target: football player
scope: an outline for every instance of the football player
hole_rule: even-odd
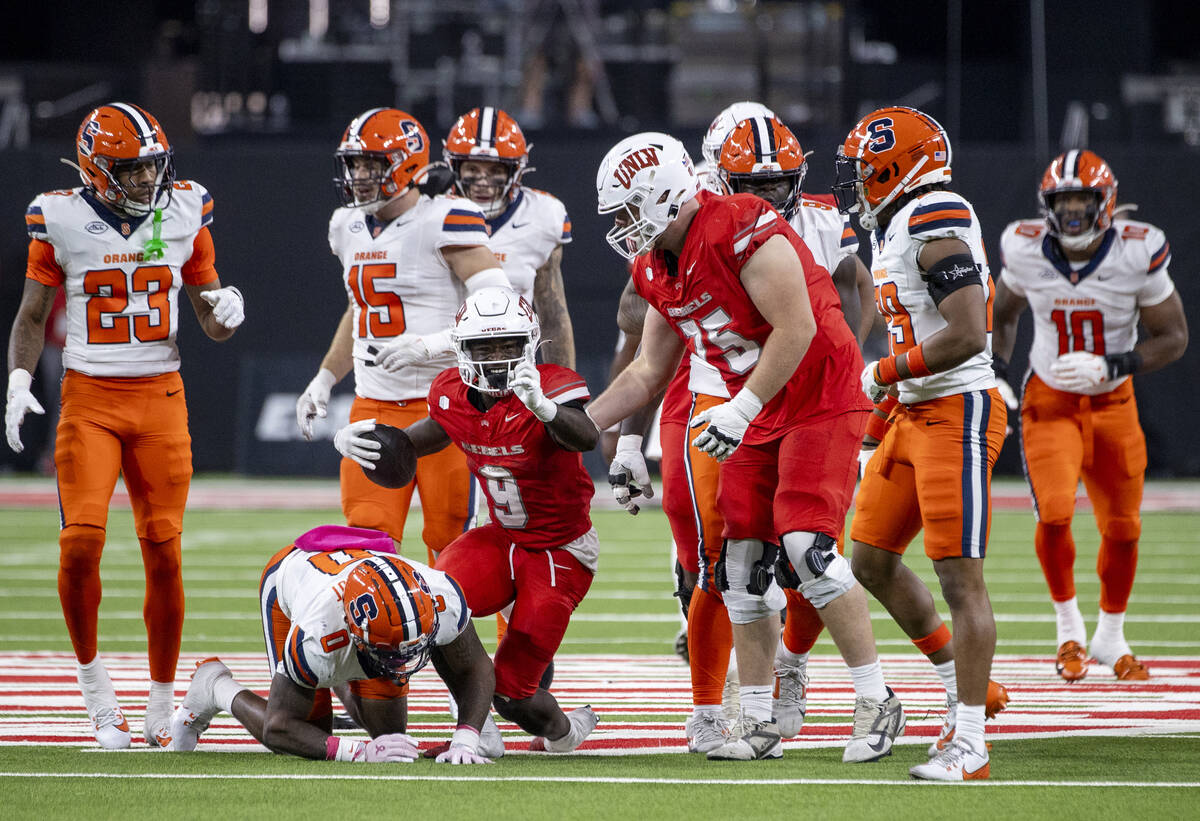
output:
[[[877,110],[858,122],[837,151],[835,196],[841,213],[857,213],[861,226],[872,233],[872,261],[877,307],[888,322],[891,355],[868,364],[862,371],[862,390],[874,403],[898,391],[898,403],[891,413],[891,427],[863,470],[851,531],[854,575],[882,602],[908,636],[933,660],[947,690],[948,712],[943,737],[930,748],[931,762],[909,770],[917,778],[948,780],[988,778],[989,760],[983,730],[996,628],[982,573],[989,525],[991,469],[1005,436],[1005,405],[995,387],[990,365],[990,300],[992,289],[978,221],[969,202],[947,189],[951,178],[951,146],[939,123],[916,109],[896,107]],[[938,614],[927,586],[901,561],[906,548],[923,527],[926,554],[932,559],[956,628],[953,639]]]
[[[444,142],[444,159],[453,171],[456,191],[483,209],[490,234],[489,246],[507,275],[513,288],[533,304],[543,332],[543,361],[575,368],[573,329],[567,308],[561,270],[564,245],[571,242],[571,223],[563,203],[549,193],[522,185],[523,176],[534,169],[528,167],[529,147],[519,126],[504,110],[484,106],[460,116]]]
[[[180,291],[185,291],[204,332],[218,342],[229,338],[244,319],[243,298],[236,287],[223,286],[214,266],[212,197],[198,182],[175,179],[174,155],[164,132],[154,117],[136,105],[118,102],[100,106],[86,115],[77,134],[76,153],[82,187],[39,194],[25,213],[30,242],[24,294],[10,335],[6,430],[9,447],[21,452],[20,427],[27,412],[44,412],[31,392],[32,374],[44,344],[46,319],[59,287],[65,292],[68,327],[55,455],[60,506],[59,596],[78,665],[78,679],[98,743],[109,750],[131,746],[130,730],[98,651],[97,622],[101,596],[100,559],[105,542],[108,507],[118,474],[123,474],[130,497],[146,578],[145,616],[151,682],[142,736],[150,746],[167,746],[184,609],[181,563],[181,528],[192,468],[186,404],[176,340],[180,315]]]
[[[444,573],[395,555],[398,543],[385,532],[334,525],[311,529],[268,561],[260,585],[261,614],[272,680],[267,699],[240,685],[219,658],[200,661],[184,699],[172,717],[173,751],[191,751],[217,714],[228,711],[259,741],[275,752],[309,758],[365,763],[412,762],[419,755],[415,741],[407,734],[407,680],[431,660],[459,705],[458,724],[449,747],[436,757],[437,763],[482,764],[504,753],[498,730],[485,722],[494,684],[493,669],[470,620],[471,612],[457,583]],[[372,736],[368,742],[333,735],[330,689],[335,690],[357,724]]]
[[[589,394],[584,380],[572,370],[553,364],[534,364],[541,329],[528,301],[509,288],[485,288],[468,297],[459,311],[453,335],[459,365],[436,376],[429,393],[429,416],[403,429],[419,458],[453,445],[463,453],[487,500],[491,522],[463,533],[442,552],[435,567],[457,580],[474,615],[486,616],[512,605],[508,627],[494,654],[496,712],[535,736],[532,749],[566,753],[577,748],[596,726],[597,718],[589,705],[564,713],[551,693],[539,684],[565,633],[571,615],[589,589],[596,569],[599,543],[588,513],[595,486],[584,468],[581,453],[596,446],[599,434],[581,407]],[[343,428],[334,439],[335,448],[370,471],[380,456],[380,443],[362,436],[374,428],[374,420],[362,420]]]
[[[1074,149],[1053,159],[1038,188],[1042,219],[1017,221],[1006,227],[1001,243],[1004,265],[996,299],[995,368],[1005,384],[1020,315],[1028,308],[1033,315],[1034,335],[1021,406],[1022,464],[1032,493],[1036,518],[1035,545],[1056,613],[1059,676],[1075,682],[1087,675],[1087,654],[1113,669],[1119,680],[1148,680],[1148,670],[1134,655],[1124,636],[1123,623],[1136,569],[1146,454],[1131,376],[1159,369],[1179,358],[1187,347],[1188,331],[1182,303],[1169,274],[1170,248],[1161,229],[1120,215],[1117,205],[1117,180],[1108,164],[1094,152]],[[1081,477],[1094,510],[1101,537],[1097,567],[1100,582],[1099,617],[1090,645],[1077,599],[1073,571],[1075,548],[1071,532],[1077,486]],[[1139,343],[1139,320],[1146,333]]]
[[[349,415],[352,421],[372,418],[401,428],[427,415],[426,397],[434,376],[455,362],[450,334],[456,310],[466,294],[491,285],[509,284],[488,246],[488,230],[482,210],[466,199],[424,196],[417,187],[429,165],[429,141],[423,128],[411,115],[393,108],[375,108],[362,113],[349,124],[336,151],[337,185],[344,204],[334,212],[329,225],[329,246],[342,265],[343,280],[349,301],[319,370],[297,402],[297,421],[304,438],[312,440],[314,418],[324,416],[333,386],[353,368],[356,396]],[[414,488],[421,494],[424,540],[430,565],[440,550],[467,528],[475,508],[469,472],[462,454],[449,450],[420,461],[414,482],[400,489],[387,489],[367,480],[352,461],[343,459],[340,470],[342,507],[348,525],[383,530],[400,541]]]
[[[843,761],[871,761],[888,754],[906,719],[899,701],[885,683],[875,648],[865,594],[832,539],[842,526],[855,480],[855,457],[869,408],[852,375],[862,362],[855,339],[840,314],[837,292],[804,243],[769,204],[751,195],[717,196],[701,191],[683,144],[666,134],[644,133],[627,138],[609,150],[597,173],[598,211],[615,217],[607,238],[614,251],[633,261],[632,274],[638,293],[649,302],[639,356],[587,409],[602,429],[639,409],[676,374],[684,350],[692,357],[693,392],[720,397],[720,402],[691,416],[694,447],[721,464],[716,506],[724,522],[723,545],[713,575],[731,621],[741,683],[742,735],[707,753],[710,759],[756,760],[782,757],[781,735],[771,712],[772,662],[779,637],[778,613],[785,601],[775,577],[797,588],[817,607],[850,668],[857,694],[853,734],[844,752]],[[696,379],[708,379],[700,391]]]

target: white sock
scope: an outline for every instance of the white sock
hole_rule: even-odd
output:
[[[776,661],[781,665],[791,667],[799,667],[803,668],[807,663],[809,656],[808,652],[799,654],[789,651],[781,639],[776,656]]]
[[[693,717],[697,717],[705,715],[722,715],[722,705],[717,705],[694,705],[692,713]]]
[[[117,703],[114,686],[99,655],[87,664],[77,664],[77,679],[81,689],[89,715],[94,715],[97,710],[113,706]]]
[[[222,711],[231,713],[231,706],[236,696],[244,690],[248,689],[229,676],[219,676],[213,686],[214,699]]]
[[[1098,647],[1105,655],[1105,659],[1098,659],[1107,664],[1111,664],[1124,655],[1132,653],[1124,636],[1123,627],[1126,612],[1111,613],[1100,610],[1098,619],[1097,627],[1092,640],[1093,650]]]
[[[866,665],[848,668],[852,678],[856,695],[882,702],[888,698],[887,690],[882,673],[881,665],[878,660]]]
[[[933,665],[935,671],[944,686],[948,700],[957,701],[957,685],[956,672],[954,659],[940,664]]]
[[[772,715],[772,686],[739,686],[739,693],[741,708],[744,714],[750,719],[758,721],[765,721],[770,719]]]
[[[170,711],[174,705],[174,682],[158,682],[152,680],[150,684],[147,708],[148,713],[154,709]]]
[[[957,710],[955,732],[955,739],[967,742],[978,752],[986,751],[984,736],[985,705],[968,705],[959,703]]]
[[[1053,602],[1056,615],[1057,637],[1057,643],[1059,647],[1068,641],[1074,641],[1086,647],[1087,638],[1085,624],[1075,596],[1064,602]]]

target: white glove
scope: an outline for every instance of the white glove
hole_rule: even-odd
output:
[[[1079,392],[1098,386],[1108,379],[1108,364],[1104,357],[1085,351],[1076,351],[1059,356],[1050,366],[1051,373],[1064,391]]]
[[[521,402],[542,422],[551,422],[558,413],[558,405],[545,397],[541,387],[540,374],[535,364],[524,359],[515,366],[513,377],[509,386]]]
[[[997,389],[1001,396],[1007,409],[1007,416],[1005,436],[1011,435],[1013,431],[1012,421],[1019,416],[1020,403],[1011,385],[1004,379],[997,377]]]
[[[409,365],[425,363],[440,355],[454,351],[449,328],[439,332],[422,336],[403,334],[380,348],[375,355],[375,364],[388,373],[394,373]]]
[[[642,449],[643,439],[642,435],[626,434],[618,438],[615,454],[608,472],[608,479],[617,503],[632,515],[636,515],[641,508],[631,500],[640,495],[651,499],[654,494]]]
[[[350,459],[368,470],[374,470],[376,461],[380,459],[381,444],[377,441],[364,438],[360,435],[374,430],[376,420],[372,418],[351,423],[337,431],[334,437],[333,443],[336,450],[345,457]]]
[[[16,453],[22,452],[24,448],[20,438],[20,428],[26,414],[31,411],[37,414],[45,414],[44,409],[30,391],[33,376],[24,368],[16,368],[9,375],[5,419],[7,440],[10,447]]]
[[[241,293],[236,287],[228,286],[223,288],[204,291],[200,293],[200,297],[206,302],[213,307],[213,316],[219,324],[228,329],[237,328],[244,320],[244,300]]]
[[[863,445],[859,451],[858,458],[859,469],[858,474],[860,481],[865,474],[867,466],[877,449],[877,446],[869,446]]]
[[[412,763],[419,755],[415,740],[409,735],[402,733],[395,733],[380,736],[366,741],[352,740],[331,736],[327,742],[327,760],[343,761],[357,763]]]
[[[876,380],[875,376],[879,360],[874,360],[866,365],[861,373],[860,378],[864,394],[874,403],[878,403],[889,390],[889,386],[879,384]]]
[[[729,401],[701,412],[691,419],[690,427],[694,428],[706,423],[707,427],[692,441],[692,445],[698,449],[707,453],[720,463],[731,455],[741,443],[749,424],[761,410],[763,405],[762,401],[745,387]]]
[[[322,367],[298,399],[296,407],[296,415],[298,427],[306,440],[311,441],[313,433],[313,423],[314,417],[326,418],[332,388],[337,380],[333,373]]]
[[[479,733],[470,727],[459,727],[453,735],[448,749],[436,756],[435,763],[446,763],[454,765],[465,764],[492,764],[492,760],[478,753]]]

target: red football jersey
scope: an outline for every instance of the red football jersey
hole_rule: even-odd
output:
[[[802,263],[817,330],[805,356],[787,384],[766,405],[750,426],[744,441],[751,443],[769,441],[801,421],[872,407],[860,390],[859,376],[864,365],[853,335],[844,320],[837,291],[828,272],[817,264],[801,238],[767,202],[752,195],[722,196],[702,191],[697,197],[700,207],[690,226],[675,272],[670,271],[662,250],[636,257],[632,271],[636,291],[670,323],[692,352],[716,368],[730,396],[741,389],[756,364],[772,327],[760,314],[740,280],[740,270],[762,244],[778,233],[790,240]]]
[[[491,520],[506,531],[514,544],[527,549],[556,549],[587,533],[591,526],[589,513],[595,485],[584,467],[581,453],[567,451],[555,444],[542,423],[513,395],[503,397],[485,413],[478,410],[468,398],[468,387],[462,382],[457,369],[447,369],[434,378],[428,398],[430,416],[445,430],[455,445],[465,452],[471,473],[478,479],[487,498]],[[575,400],[585,401],[590,397],[583,377],[570,369],[552,364],[539,364],[542,387],[547,398],[560,403]]]

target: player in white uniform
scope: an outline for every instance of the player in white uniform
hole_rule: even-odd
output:
[[[479,741],[494,689],[494,671],[470,621],[471,612],[457,583],[444,573],[395,555],[396,541],[381,531],[330,525],[310,530],[268,561],[260,585],[260,607],[272,682],[267,700],[237,683],[225,665],[214,658],[199,663],[186,696],[173,716],[174,750],[190,752],[219,711],[231,712],[253,736],[274,751],[310,758],[358,762],[413,761],[418,755],[414,739],[406,735],[406,681],[431,659],[459,704],[459,724],[449,748],[437,757],[438,763],[490,763]],[[373,739],[367,743],[332,736],[329,689],[335,690],[356,721]],[[502,744],[491,755],[503,753]]]
[[[1122,680],[1148,680],[1148,670],[1135,658],[1124,636],[1123,621],[1136,570],[1146,449],[1130,375],[1158,369],[1182,356],[1189,332],[1181,301],[1168,272],[1170,249],[1163,232],[1153,225],[1120,217],[1116,210],[1117,180],[1104,160],[1091,151],[1073,150],[1057,157],[1046,170],[1040,188],[1042,219],[1016,221],[1007,227],[1000,241],[1004,266],[995,301],[997,374],[1007,379],[1007,363],[1015,343],[1017,322],[1027,307],[1033,315],[1034,335],[1021,407],[1022,460],[1037,519],[1035,544],[1056,613],[1058,650],[1055,669],[1066,681],[1084,678],[1088,651]],[[1090,646],[1075,590],[1073,571],[1075,548],[1070,529],[1080,477],[1092,503],[1101,537],[1097,566],[1100,581],[1099,618]],[[1139,319],[1147,334],[1138,342]]]
[[[514,290],[531,302],[539,316],[543,334],[542,356],[545,362],[575,368],[573,329],[567,308],[561,269],[563,246],[571,241],[571,223],[563,203],[547,192],[521,185],[523,176],[528,170],[529,148],[518,124],[503,110],[485,105],[460,116],[444,141],[444,158],[453,171],[457,193],[482,208],[490,231],[490,248],[500,262]]]
[[[424,196],[417,187],[429,164],[429,140],[419,123],[403,111],[382,108],[365,111],[350,123],[335,155],[342,174],[336,181],[346,206],[335,211],[329,223],[330,248],[340,261],[349,302],[318,373],[297,401],[297,421],[306,440],[312,438],[314,418],[325,414],[332,387],[354,367],[356,397],[350,413],[351,421],[370,419],[402,428],[427,415],[426,396],[434,376],[455,363],[450,336],[455,314],[466,294],[489,285],[505,285],[509,282],[488,247],[488,233],[483,214],[473,203],[454,198]],[[415,482],[394,491],[372,483],[350,459],[341,461],[342,509],[349,525],[382,530],[401,540],[414,486],[421,494],[424,539],[429,561],[467,527],[474,509],[471,480],[463,454],[453,449],[420,460]]]
[[[77,136],[77,160],[83,187],[40,194],[25,213],[30,242],[24,294],[10,336],[6,429],[9,446],[21,452],[20,427],[26,412],[44,412],[29,387],[44,342],[46,320],[58,289],[64,289],[68,326],[55,457],[60,504],[59,596],[78,665],[78,680],[100,745],[119,749],[131,745],[129,728],[97,650],[97,621],[101,596],[100,559],[105,542],[108,507],[118,474],[122,474],[130,496],[148,586],[144,607],[151,681],[142,737],[153,747],[169,744],[169,722],[184,613],[184,594],[180,567],[182,521],[192,469],[186,405],[176,340],[181,290],[185,290],[206,335],[219,341],[229,338],[244,318],[242,297],[235,287],[220,287],[211,235],[213,199],[199,183],[175,180],[172,151],[158,121],[136,105],[111,102],[87,114]]]
[[[864,392],[875,402],[896,390],[900,404],[892,412],[892,426],[864,469],[851,533],[854,575],[882,602],[902,629],[932,661],[947,690],[947,725],[942,738],[931,747],[932,760],[909,771],[916,778],[955,780],[987,778],[990,766],[983,732],[996,630],[982,572],[990,519],[990,475],[1004,438],[1005,407],[995,386],[990,355],[990,307],[992,288],[978,220],[969,202],[946,188],[951,178],[951,148],[945,131],[930,117],[911,108],[893,107],[873,112],[857,124],[838,151],[835,196],[842,213],[857,213],[863,229],[872,231],[872,269],[878,308],[888,322],[891,355],[867,365],[862,374]],[[901,560],[906,548],[923,527],[926,554],[932,559],[956,628],[953,642],[926,586]]]

